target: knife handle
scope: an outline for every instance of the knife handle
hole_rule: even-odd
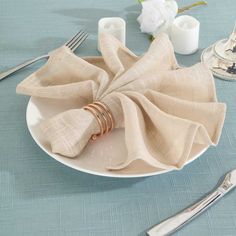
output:
[[[172,217],[169,218],[151,228],[147,233],[147,235],[152,236],[160,236],[169,235],[177,230],[193,219],[196,216],[208,208],[225,194],[220,187],[215,190],[215,191],[211,193],[201,200],[195,204],[181,212]]]

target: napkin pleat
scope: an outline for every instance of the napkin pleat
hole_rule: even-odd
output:
[[[101,34],[100,39],[101,37],[100,45],[102,56],[103,57],[105,62],[113,73],[115,75],[113,79],[114,80],[124,71],[130,68],[137,61],[138,61],[139,57],[137,56],[132,52],[128,49],[121,45],[119,41],[112,38],[105,34]]]
[[[147,149],[145,137],[145,122],[143,118],[142,113],[138,105],[133,102],[130,98],[122,94],[118,93],[113,95],[119,98],[124,116],[125,136],[126,145],[128,154],[127,153],[127,158],[125,162],[115,166],[109,166],[108,168],[112,170],[118,170],[124,168],[130,164],[134,161],[139,159],[143,160],[149,164],[153,166],[163,168],[168,168],[165,164],[160,162],[151,155]]]
[[[120,68],[118,74],[115,78],[119,75],[119,79],[114,79],[111,83],[108,89],[104,92],[103,97],[108,94],[125,85],[132,83],[136,80],[141,76],[151,72],[154,73],[160,73],[160,71],[165,71],[175,69],[179,67],[175,58],[173,48],[167,36],[163,34],[159,39],[154,41],[151,45],[149,49],[146,54],[139,58],[139,60],[135,61],[131,67],[125,71],[121,69],[125,67]],[[100,37],[102,41],[106,42],[110,36],[105,34]],[[126,50],[122,45],[119,50]],[[111,56],[112,52],[113,51],[109,51],[110,47],[104,51],[108,50]],[[114,40],[115,42],[120,44],[115,38]],[[114,57],[117,59],[117,56]]]
[[[204,140],[204,144],[210,145],[211,141],[206,131],[201,124],[193,122],[170,115],[162,111],[144,96],[136,92],[125,92],[126,96],[123,94],[116,94],[122,102],[122,109],[124,113],[126,141],[126,145],[128,150],[128,157],[136,157],[132,159],[143,159],[153,166],[164,169],[169,168],[181,168],[187,159],[191,150],[195,137],[199,131],[201,134],[201,139]],[[131,160],[127,158],[126,165],[130,164]],[[123,168],[126,163],[122,163]],[[118,165],[115,169],[119,169]]]
[[[148,90],[145,94],[158,108],[164,112],[173,116],[201,124],[206,128],[207,133],[212,141],[212,144],[217,144],[218,140],[218,135],[216,135],[221,128],[218,124],[223,122],[225,117],[221,115],[225,113],[225,108],[226,110],[225,104],[221,103],[216,103],[210,102],[206,103],[192,102],[185,100],[180,99],[171,97],[162,93],[157,92],[152,90]],[[211,117],[211,122],[209,122],[209,117]],[[219,119],[220,116],[220,121]]]
[[[119,171],[124,168],[131,167],[134,162],[140,161],[158,169],[180,169],[192,158],[191,153],[197,145],[202,150],[210,145],[217,145],[219,140],[224,122],[226,110],[226,105],[217,101],[216,91],[213,77],[210,71],[202,62],[187,68],[182,68],[178,65],[171,42],[166,34],[161,34],[154,40],[146,53],[141,56],[137,56],[124,46],[116,39],[110,35],[102,34],[100,44],[102,57],[93,57],[81,58],[72,53],[68,48],[62,47],[52,52],[47,63],[23,81],[17,87],[17,92],[32,96],[58,100],[76,101],[77,107],[67,110],[41,122],[40,126],[45,140],[49,145],[52,152],[71,158],[78,158],[88,143],[92,135],[101,132],[95,117],[89,112],[84,110],[83,106],[98,100],[107,105],[113,114],[115,122],[115,128],[124,128],[127,155],[123,162],[113,165],[107,164],[107,169]]]
[[[71,53],[66,47],[63,47],[50,54],[50,57],[47,63],[35,73],[34,73],[21,83],[18,85],[17,90],[25,94],[33,96],[42,97],[54,98],[59,99],[68,99],[72,98],[81,97],[85,98],[91,101],[98,99],[102,93],[108,85],[110,79],[108,73],[102,69],[93,65]],[[101,60],[100,58],[97,60]]]

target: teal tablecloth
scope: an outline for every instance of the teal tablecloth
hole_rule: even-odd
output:
[[[15,94],[15,86],[28,75],[41,65],[37,64],[5,80],[0,83],[0,236],[7,236],[135,236],[144,236],[147,228],[184,208],[198,199],[212,188],[226,171],[236,167],[236,83],[223,81],[215,79],[219,100],[227,103],[228,107],[225,124],[219,145],[210,149],[197,160],[182,170],[154,177],[135,179],[113,179],[94,176],[79,172],[64,166],[46,155],[35,143],[28,132],[25,120],[25,113],[28,97],[20,96]],[[101,0],[97,1],[93,0],[53,0],[0,0],[0,71],[25,60],[43,53],[61,44],[79,28],[83,27],[89,31],[90,37],[76,53],[82,55],[93,55],[98,54],[96,50],[97,40],[97,22],[99,18],[107,16],[122,16],[127,22],[127,46],[139,54],[144,52],[148,48],[149,42],[146,35],[140,33],[136,19],[141,9],[136,0]],[[208,0],[209,6],[192,10],[188,13],[198,18],[201,22],[200,51],[193,56],[178,56],[179,62],[185,65],[190,65],[199,61],[202,49],[217,40],[225,37],[232,31],[235,18],[236,6],[234,0]],[[215,206],[180,231],[176,235],[209,235],[215,236],[236,235],[236,192],[232,192]],[[193,1],[187,0],[178,0],[179,5],[184,5]]]

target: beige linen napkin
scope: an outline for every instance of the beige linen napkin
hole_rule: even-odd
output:
[[[78,109],[68,110],[46,121],[42,122],[41,127],[46,139],[50,143],[52,152],[73,158],[79,155],[87,144],[92,134],[100,133],[99,127],[96,119],[90,112],[83,110],[83,106],[98,100],[106,104],[113,113],[116,128],[125,127],[125,140],[128,154],[125,161],[115,166],[108,166],[112,170],[118,170],[126,167],[135,161],[141,160],[158,169],[172,169],[181,168],[190,157],[190,153],[194,145],[199,144],[205,147],[217,144],[222,130],[226,109],[225,104],[217,102],[214,81],[211,73],[204,64],[200,63],[188,68],[179,68],[170,42],[167,35],[161,34],[152,43],[148,51],[141,57],[136,56],[112,36],[104,34],[100,37],[102,57],[79,58],[64,46],[52,52],[48,61],[43,67],[31,75],[17,86],[17,92],[32,96],[57,99],[78,100]]]

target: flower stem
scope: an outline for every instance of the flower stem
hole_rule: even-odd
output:
[[[200,1],[195,3],[194,3],[190,5],[186,6],[182,8],[180,8],[178,9],[178,13],[182,13],[189,10],[194,7],[202,5],[207,5],[207,2],[205,1]]]

